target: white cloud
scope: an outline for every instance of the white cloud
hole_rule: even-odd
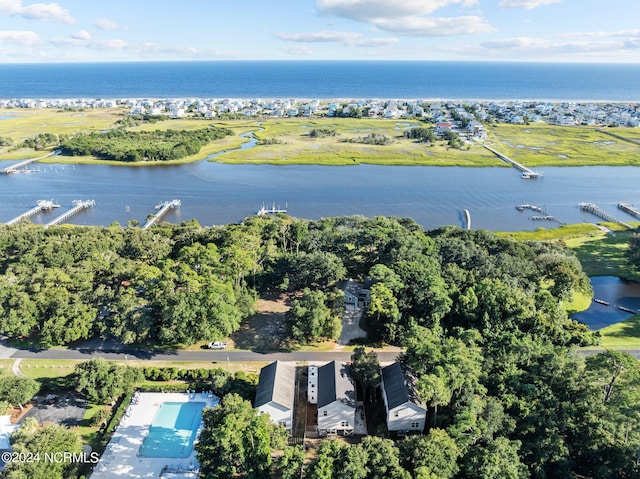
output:
[[[95,21],[94,26],[99,29],[105,31],[124,30],[128,28],[119,26],[116,22],[110,20],[105,18],[100,18]]]
[[[604,38],[627,37],[640,37],[640,30],[621,30],[623,31],[607,32],[600,31],[596,32],[581,32],[561,33],[556,35],[557,37],[562,38]]]
[[[17,45],[32,46],[42,43],[37,33],[30,31],[10,31],[0,31],[0,42],[4,43],[19,44]]]
[[[345,18],[353,21],[371,24],[377,29],[401,35],[422,37],[433,36],[465,35],[490,32],[494,30],[484,18],[476,16],[463,16],[447,18],[432,17],[428,15],[439,9],[452,5],[460,5],[464,7],[470,7],[478,4],[477,0],[405,0],[401,2],[394,0],[317,0],[318,11],[322,14]]]
[[[309,56],[313,54],[313,52],[310,48],[305,45],[297,45],[283,50],[287,53],[294,56]]]
[[[443,36],[464,35],[484,33],[490,32],[494,30],[482,17],[472,16],[462,16],[464,17],[446,18],[422,17],[380,20],[375,24],[379,29],[400,35],[422,37]]]
[[[317,0],[317,7],[319,12],[325,15],[329,15],[346,18],[357,21],[364,22],[369,22],[379,19],[386,19],[426,15],[446,6],[453,4],[460,4],[466,7],[472,6],[478,3],[477,0],[404,0],[400,1],[396,0]]]
[[[92,40],[91,35],[83,30],[71,35],[69,38],[55,39],[50,40],[50,43],[55,46],[61,47],[70,46],[84,47],[96,50],[121,50],[127,48],[130,44],[127,42],[119,39],[101,40]]]
[[[585,54],[603,52],[619,53],[624,50],[637,50],[640,46],[640,38],[630,39],[619,41],[555,41],[543,38],[519,37],[488,41],[480,44],[483,49],[488,52],[498,52],[524,55],[535,54],[543,54],[547,55],[560,56],[564,54]]]
[[[73,39],[86,41],[91,39],[91,37],[90,33],[85,30],[81,30],[71,35],[72,40]]]
[[[498,7],[505,8],[523,8],[529,10],[548,5],[557,3],[561,3],[561,0],[501,0]]]
[[[318,31],[320,32],[297,33],[290,34],[284,33],[279,33],[275,36],[281,40],[302,43],[340,43],[346,46],[367,47],[371,47],[384,46],[397,43],[399,39],[393,38],[367,38],[363,35],[359,33],[330,31]]]
[[[23,5],[21,0],[0,0],[0,13],[10,16],[19,16],[28,19],[42,21],[59,21],[70,24],[74,24],[78,22],[70,15],[68,11],[64,9],[57,3],[36,3],[29,5]]]

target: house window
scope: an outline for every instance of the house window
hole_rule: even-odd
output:
[[[411,428],[416,429],[420,427],[420,422],[412,422],[411,424]]]
[[[342,421],[341,424],[342,427],[348,427],[349,425],[348,421]]]
[[[326,410],[323,411],[323,416],[327,416],[328,415],[328,411]]]

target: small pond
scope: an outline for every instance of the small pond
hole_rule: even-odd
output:
[[[634,314],[620,309],[620,307],[632,310],[636,312],[640,310],[640,283],[624,280],[620,278],[612,276],[600,276],[598,277],[591,277],[590,281],[594,291],[594,300],[591,305],[587,310],[574,314],[573,319],[585,323],[591,330],[597,330],[618,322],[628,319]],[[596,300],[609,304],[602,304],[595,301]]]

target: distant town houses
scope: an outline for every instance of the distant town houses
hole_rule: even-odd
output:
[[[261,99],[174,98],[158,99],[98,99],[78,98],[74,99],[10,99],[0,100],[0,108],[52,108],[59,109],[128,108],[130,115],[164,115],[174,118],[193,116],[212,118],[222,115],[235,114],[246,117],[304,117],[323,116],[360,117],[393,119],[422,118],[434,123],[452,123],[452,129],[460,133],[477,137],[484,136],[483,129],[477,126],[486,123],[527,124],[540,122],[554,125],[571,126],[611,126],[640,127],[640,105],[624,103],[590,102],[558,102],[517,100],[511,101],[453,101],[410,99],[388,99],[372,98],[328,100],[283,98]]]

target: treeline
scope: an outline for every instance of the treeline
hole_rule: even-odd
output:
[[[309,221],[280,217],[271,218],[251,217],[241,225],[207,228],[192,222],[176,226],[162,224],[148,231],[114,226],[107,228],[57,227],[47,229],[24,222],[0,230],[0,327],[10,338],[29,338],[45,345],[63,345],[95,336],[114,337],[126,344],[149,342],[177,344],[222,339],[238,329],[242,319],[251,313],[255,296],[263,291],[284,291],[296,297],[287,319],[291,337],[300,343],[339,336],[342,296],[332,291],[344,278],[368,278],[372,284],[367,319],[370,338],[397,344],[414,324],[433,328],[444,322],[463,327],[479,328],[491,324],[491,333],[518,328],[552,337],[558,345],[587,344],[595,340],[587,328],[569,319],[558,302],[569,298],[574,290],[589,290],[589,282],[572,253],[555,245],[537,243],[527,244],[499,238],[485,231],[466,232],[450,227],[425,234],[415,222],[404,219],[351,217]]]
[[[84,133],[76,135],[63,141],[61,145],[62,154],[72,156],[95,156],[96,158],[127,162],[176,160],[198,153],[202,146],[234,133],[229,129],[210,126],[208,128],[195,130],[162,130],[133,132],[120,127],[103,133]]]

